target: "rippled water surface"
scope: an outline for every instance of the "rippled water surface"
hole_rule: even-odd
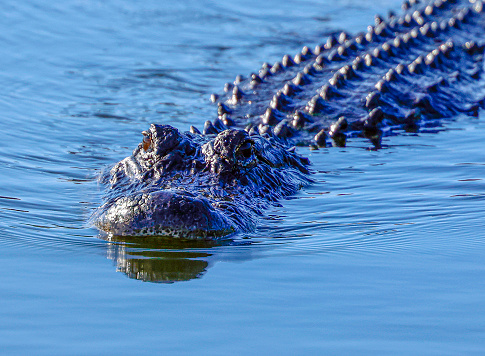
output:
[[[149,240],[104,241],[87,222],[91,212],[100,202],[101,193],[95,178],[101,169],[129,155],[150,123],[169,123],[181,129],[200,125],[215,113],[207,98],[237,74],[254,72],[264,61],[276,61],[285,53],[295,54],[303,45],[315,45],[325,40],[328,34],[343,29],[356,33],[372,23],[374,13],[400,9],[400,1],[329,0],[245,2],[201,1],[23,1],[2,1],[2,20],[0,24],[0,185],[0,351],[10,354],[122,354],[161,352],[215,354],[241,353],[276,354],[485,354],[485,225],[483,217],[485,194],[485,118],[456,117],[431,131],[385,138],[383,150],[370,151],[368,141],[352,139],[347,148],[299,149],[313,161],[315,183],[271,211],[261,221],[255,234],[218,244]]]

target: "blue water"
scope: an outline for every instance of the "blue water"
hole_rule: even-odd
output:
[[[88,223],[89,214],[100,202],[101,190],[95,179],[101,169],[129,155],[150,123],[168,123],[182,129],[201,124],[215,113],[207,98],[239,74],[254,72],[264,61],[274,62],[287,53],[294,54],[304,45],[315,46],[336,30],[360,31],[373,22],[374,14],[400,9],[400,1],[368,0],[248,1],[235,5],[219,0],[169,2],[114,0],[23,1],[3,0],[0,27],[0,237],[0,354],[147,354],[157,352],[180,354],[425,354],[446,355],[485,354],[485,224],[483,218],[485,194],[484,112],[479,118],[455,117],[433,131],[384,138],[384,148],[374,152],[366,140],[352,139],[347,148],[299,149],[313,161],[315,183],[267,213],[253,236],[239,236],[237,241],[217,245],[129,241],[105,242]]]

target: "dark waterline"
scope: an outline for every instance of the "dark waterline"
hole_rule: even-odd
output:
[[[482,281],[485,275],[483,210],[485,161],[482,147],[485,134],[484,118],[455,117],[433,131],[385,138],[383,150],[369,151],[367,141],[355,139],[345,149],[331,148],[314,151],[299,149],[313,161],[316,183],[274,208],[259,225],[255,234],[218,244],[180,244],[175,241],[133,241],[105,242],[88,223],[90,212],[101,202],[96,177],[100,170],[131,153],[150,123],[168,123],[184,130],[213,117],[214,109],[207,100],[238,74],[249,74],[266,61],[276,61],[286,53],[294,54],[304,45],[317,45],[330,33],[344,29],[350,32],[363,31],[376,14],[399,9],[400,1],[339,1],[246,2],[239,5],[210,1],[146,2],[120,1],[97,2],[77,0],[47,3],[33,0],[21,3],[5,1],[2,7],[0,73],[2,119],[0,123],[0,260],[3,264],[0,318],[0,349],[7,354],[150,353],[156,352],[225,354],[230,353],[305,354],[484,354],[485,322]]]

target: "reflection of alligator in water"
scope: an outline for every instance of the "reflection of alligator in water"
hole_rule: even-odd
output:
[[[118,271],[125,273],[128,277],[148,282],[171,283],[200,278],[214,262],[222,260],[234,260],[234,255],[225,257],[225,249],[232,247],[233,243],[229,241],[193,240],[184,240],[147,236],[143,238],[126,236],[110,236],[108,250],[108,258],[112,259],[116,264]],[[244,256],[237,255],[238,260],[246,260],[252,258],[247,252]]]
[[[485,22],[482,1],[437,0],[427,4],[420,4],[416,1],[404,1],[404,13],[399,17],[392,14],[385,20],[377,16],[375,26],[369,26],[367,32],[352,37],[345,33],[330,37],[326,44],[317,46],[314,51],[306,47],[293,58],[288,56],[273,65],[264,64],[259,73],[245,78],[238,76],[234,82],[225,85],[225,94],[211,97],[218,106],[218,117],[214,122],[206,121],[203,133],[192,127],[190,132],[182,133],[170,126],[152,125],[133,155],[118,163],[101,178],[108,188],[105,204],[93,216],[97,227],[114,235],[165,235],[189,237],[218,237],[237,231],[250,231],[263,211],[283,198],[292,194],[309,182],[308,160],[295,153],[293,145],[325,146],[329,138],[337,145],[344,145],[349,134],[369,137],[375,146],[379,148],[381,136],[397,129],[414,131],[437,120],[462,114],[476,116],[483,101],[482,75],[483,69],[483,34]]]
[[[192,250],[195,248],[208,248],[206,240],[202,246],[196,241],[192,242],[184,241],[183,246],[177,246],[177,241],[167,240],[149,237],[143,239],[126,237],[115,237],[110,245],[108,256],[116,262],[118,270],[126,274],[128,277],[145,281],[156,282],[172,282],[190,280],[202,276],[209,264],[207,260],[210,254],[206,252],[199,252]],[[190,250],[183,251],[189,247]],[[181,249],[174,251],[178,247]]]

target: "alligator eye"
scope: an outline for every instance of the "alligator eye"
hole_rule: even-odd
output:
[[[144,135],[143,142],[143,148],[146,152],[150,146],[152,142],[150,134],[146,131],[143,131],[142,134]]]
[[[249,159],[251,157],[252,153],[252,148],[253,142],[249,140],[247,140],[239,147],[237,151],[238,155],[242,155],[245,159]]]

